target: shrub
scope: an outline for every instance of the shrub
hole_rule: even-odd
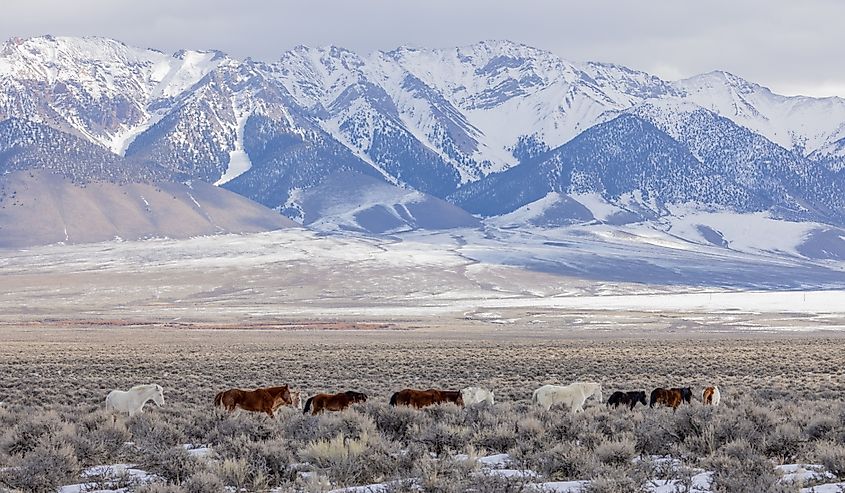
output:
[[[79,477],[80,467],[72,447],[65,443],[57,443],[51,440],[40,440],[39,444],[25,455],[19,466],[10,470],[4,481],[14,488],[35,493],[46,492],[55,492],[60,486],[74,482]]]
[[[466,445],[469,441],[469,432],[466,428],[442,423],[436,422],[414,432],[414,441],[424,444],[426,448],[435,454],[440,455],[447,451],[454,451],[463,450]]]
[[[584,493],[642,493],[647,491],[644,487],[642,482],[637,479],[620,473],[617,473],[612,475],[602,476],[592,479],[583,490]]]
[[[392,407],[384,404],[367,402],[361,406],[362,410],[373,419],[378,431],[386,436],[387,439],[396,441],[405,442],[409,440],[412,428],[416,425],[418,429],[431,423],[431,418],[427,415],[417,410],[407,407],[402,406]]]
[[[134,416],[127,422],[127,426],[137,447],[142,451],[149,452],[154,454],[163,452],[170,449],[175,446],[185,443],[185,438],[183,434],[171,424],[165,421],[159,414],[147,413],[142,413]]]
[[[564,443],[555,446],[549,450],[538,452],[538,456],[534,461],[539,467],[541,473],[555,480],[575,480],[594,477],[601,467],[595,455],[587,448],[575,444]]]
[[[773,432],[766,436],[762,445],[764,453],[769,457],[778,458],[785,462],[790,462],[795,459],[803,444],[800,428],[794,424],[790,423],[785,423],[777,426]]]
[[[491,428],[478,430],[470,441],[477,447],[490,451],[503,453],[515,446],[518,442],[518,436],[513,423],[502,423]]]
[[[817,461],[833,474],[840,478],[845,478],[845,446],[839,444],[827,442],[821,442],[816,445],[815,456]]]
[[[186,490],[181,486],[157,482],[141,485],[136,491],[136,493],[186,493]]]
[[[596,458],[602,463],[613,466],[620,466],[630,464],[632,458],[636,455],[635,445],[633,441],[627,438],[613,441],[606,441],[600,444],[595,450]]]
[[[250,465],[245,458],[230,458],[225,460],[218,466],[218,474],[222,481],[226,486],[233,487],[238,492],[249,484],[252,473]]]
[[[145,469],[178,484],[195,474],[201,469],[202,465],[182,447],[172,447],[163,451],[155,450],[148,450],[143,458],[143,462]]]
[[[378,436],[372,436],[366,433],[357,438],[349,438],[341,435],[329,440],[319,440],[309,443],[300,453],[302,459],[312,464],[324,475],[341,485],[363,484],[381,482],[387,477],[396,473],[399,463],[400,448],[395,443],[389,442]]]
[[[37,412],[25,415],[18,424],[6,430],[0,437],[0,452],[10,455],[22,456],[36,448],[42,437],[58,434],[64,424],[56,412]]]
[[[438,493],[455,493],[467,491],[476,478],[473,473],[478,469],[475,461],[457,460],[453,457],[449,456],[438,460],[425,459],[417,462],[413,471],[413,476],[419,478],[419,485],[422,491]]]
[[[202,471],[192,475],[184,484],[184,488],[187,493],[218,493],[225,490],[225,486],[223,482],[216,474],[206,471]]]
[[[712,488],[716,491],[720,491],[742,493],[791,491],[790,487],[782,487],[777,484],[778,476],[775,472],[771,461],[754,449],[748,441],[741,439],[729,443],[719,449],[716,455],[703,461],[703,466],[713,471],[713,479]]]
[[[308,440],[330,439],[340,435],[350,438],[358,438],[365,434],[372,436],[377,434],[377,428],[375,423],[371,417],[353,410],[340,413],[326,414],[320,417]]]
[[[244,459],[250,466],[251,477],[257,474],[263,476],[270,485],[277,486],[294,481],[296,477],[296,471],[291,465],[296,462],[294,452],[294,444],[283,440],[276,439],[258,442],[254,442],[244,435],[239,437],[231,438],[215,446],[215,452],[221,459]]]
[[[122,424],[110,423],[101,423],[100,425],[88,430],[65,434],[67,441],[72,444],[80,461],[87,464],[95,464],[112,463],[125,457],[127,451],[125,445],[131,438],[131,434]]]
[[[838,420],[834,417],[826,414],[822,414],[814,417],[805,427],[804,431],[808,438],[812,440],[820,440],[829,437],[832,433],[839,425]]]

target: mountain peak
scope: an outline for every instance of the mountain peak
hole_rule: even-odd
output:
[[[750,94],[761,91],[772,94],[768,88],[758,85],[747,80],[730,72],[722,70],[714,70],[709,72],[680,80],[678,83],[683,85],[695,87],[705,87],[709,89],[714,89],[722,86],[736,91],[741,94]]]

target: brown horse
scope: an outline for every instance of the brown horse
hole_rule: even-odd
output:
[[[231,413],[238,408],[253,412],[263,412],[274,418],[274,412],[280,407],[284,405],[294,405],[294,400],[299,400],[299,392],[291,392],[288,385],[279,387],[261,388],[253,390],[232,389],[221,392],[216,395],[214,401],[215,406],[221,406]]]
[[[304,407],[303,414],[307,414],[310,411],[312,415],[316,415],[321,412],[326,411],[341,411],[355,403],[367,401],[368,396],[363,393],[352,391],[347,391],[336,394],[327,394],[323,393],[310,397],[306,402]]]
[[[649,406],[653,408],[655,404],[661,404],[668,407],[672,407],[673,411],[684,401],[684,396],[685,392],[679,388],[666,389],[664,388],[655,388],[651,393]]]
[[[414,407],[419,409],[428,406],[441,403],[450,402],[454,403],[459,406],[463,406],[463,398],[460,391],[451,391],[432,389],[425,390],[405,389],[393,394],[389,402],[391,406],[401,405]]]

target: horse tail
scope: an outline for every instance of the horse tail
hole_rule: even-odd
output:
[[[395,392],[391,397],[389,401],[389,405],[392,406],[396,406],[397,404],[399,393],[400,392]]]
[[[533,404],[538,404],[539,402],[539,393],[540,389],[538,389],[534,391],[532,395],[532,399],[531,399]]]
[[[660,389],[654,389],[651,393],[650,397],[649,408],[653,408],[657,400],[658,390]]]
[[[217,407],[221,406],[224,393],[224,391],[220,391],[222,392],[217,393],[214,399],[214,405]]]
[[[303,413],[303,414],[307,414],[311,409],[312,403],[314,396],[312,396],[307,399],[304,406]]]

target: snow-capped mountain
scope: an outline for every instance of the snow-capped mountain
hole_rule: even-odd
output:
[[[682,92],[684,98],[731,120],[765,137],[780,146],[806,156],[815,153],[830,153],[836,142],[845,138],[845,100],[836,97],[814,98],[800,96],[788,97],[775,94],[768,89],[723,71],[715,71],[679,81],[673,84]]]
[[[154,50],[133,48],[112,39],[93,37],[82,38],[43,36],[26,39],[10,39],[0,49],[0,118],[13,116],[46,123],[65,131],[75,133],[120,154],[132,136],[142,131],[177,98],[215,67],[226,61],[225,56],[217,52],[182,51],[170,56]]]
[[[509,214],[542,200],[546,225],[596,218],[596,206],[615,211],[613,221],[648,220],[670,214],[674,205],[691,204],[701,209],[770,213],[779,218],[844,223],[845,99],[786,97],[727,73],[715,72],[673,82],[621,66],[594,62],[574,63],[542,50],[506,41],[487,41],[452,49],[402,48],[362,55],[337,47],[296,47],[271,62],[234,59],[216,51],[180,51],[170,56],[155,50],[134,48],[106,38],[40,37],[6,41],[0,52],[0,120],[11,118],[36,122],[81,138],[101,150],[136,166],[220,185],[304,222],[314,210],[332,211],[332,217],[352,217],[310,194],[328,180],[334,191],[339,176],[366,176],[348,182],[351,192],[398,187],[448,199],[480,215]]]

